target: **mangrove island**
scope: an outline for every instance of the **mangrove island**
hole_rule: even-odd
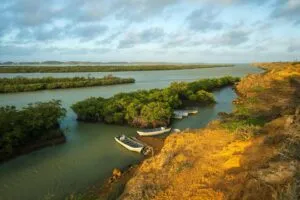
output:
[[[182,65],[178,64],[176,65],[123,65],[119,66],[115,65],[107,66],[29,66],[31,65],[25,66],[12,66],[6,65],[0,67],[0,73],[55,73],[76,72],[105,72],[128,71],[142,71],[165,70],[173,70],[196,69],[206,68],[223,67],[231,67],[235,65],[229,64],[200,64]]]
[[[209,79],[203,79],[189,83],[185,82],[174,82],[168,87],[164,89],[141,90],[128,93],[119,93],[110,98],[92,97],[74,104],[72,108],[77,115],[77,119],[81,121],[96,122],[104,122],[110,124],[128,124],[135,127],[152,127],[165,126],[169,125],[174,109],[179,108],[189,103],[200,104],[208,104],[215,103],[214,97],[210,91],[236,83],[240,79],[234,77],[226,76],[228,77]]]
[[[87,77],[89,78],[82,77],[64,78],[42,77],[44,78],[27,78],[23,77],[7,78],[0,78],[0,93],[24,92],[29,91],[45,90],[56,89],[73,88],[86,87],[98,86],[111,85],[122,84],[133,83],[136,81],[132,78],[123,78],[115,77],[111,75],[106,76],[102,78]]]
[[[10,106],[0,107],[0,162],[16,156],[21,154],[28,153],[34,150],[47,146],[61,143],[65,142],[65,137],[59,126],[59,119],[65,116],[66,110],[61,107],[61,102],[57,100],[53,100],[48,102],[40,102],[28,105],[22,109],[18,109],[14,106]]]

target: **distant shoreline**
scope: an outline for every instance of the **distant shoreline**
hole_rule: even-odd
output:
[[[0,65],[0,73],[56,73],[79,72],[107,72],[130,71],[145,71],[168,70],[174,70],[197,69],[207,68],[224,67],[231,67],[235,65],[229,64],[195,64],[187,65],[177,64],[175,65],[108,65],[104,66],[100,65],[96,66],[91,65],[83,66],[54,66],[44,65],[46,66],[40,65],[36,66],[28,65],[24,66],[8,65]]]
[[[65,143],[66,142],[66,138],[62,131],[59,129],[55,130],[52,130],[48,132],[53,132],[51,137],[46,139],[40,139],[18,147],[14,150],[13,154],[9,155],[7,155],[4,153],[0,153],[0,164],[17,157],[21,155],[29,154],[30,153],[37,150],[50,146],[54,146]]]
[[[120,78],[109,75],[102,78],[86,78],[82,77],[66,78],[55,78],[51,77],[37,78],[26,78],[22,77],[8,78],[0,78],[0,93],[6,93],[23,92],[43,90],[63,89],[72,88],[92,87],[95,86],[103,86],[121,84],[125,84],[134,83],[136,79],[130,78]]]

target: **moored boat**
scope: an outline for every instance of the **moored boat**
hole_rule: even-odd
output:
[[[159,135],[165,133],[170,132],[171,128],[162,127],[158,128],[150,129],[140,130],[136,132],[141,136],[152,136]]]
[[[117,136],[115,137],[115,141],[116,141],[124,147],[131,151],[132,151],[136,152],[141,153],[141,152],[145,146],[145,145],[131,138],[124,135],[120,135],[122,136]]]
[[[172,129],[173,134],[174,133],[178,133],[182,131],[179,129]]]
[[[198,110],[185,110],[190,114],[197,114],[198,112]]]
[[[190,114],[186,111],[184,110],[174,110],[173,114],[176,115],[180,115],[184,117],[186,117]]]
[[[172,118],[175,119],[183,119],[183,116],[179,113],[173,113]]]
[[[185,117],[189,115],[190,114],[197,114],[198,112],[198,110],[196,109],[188,109],[184,110],[174,110],[173,114],[174,112],[174,116],[175,114],[185,116]]]

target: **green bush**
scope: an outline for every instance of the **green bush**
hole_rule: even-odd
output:
[[[33,104],[30,104],[22,109],[18,110],[13,106],[0,107],[0,154],[9,155],[13,153],[14,149],[32,142],[42,138],[46,138],[51,137],[51,130],[55,130],[59,128],[58,120],[65,115],[66,111],[61,105],[60,101],[53,100],[48,102],[43,103],[41,102]]]
[[[171,116],[172,116],[172,109],[168,103],[158,102],[151,102],[150,104],[144,105],[141,111],[141,117],[145,123],[144,126],[150,126],[154,127],[161,126],[165,126],[169,124]]]
[[[224,121],[223,120],[222,126],[230,131],[235,133],[238,138],[244,140],[248,139],[258,134],[259,134],[259,130],[266,122],[266,120],[262,117],[255,117],[236,115],[232,115],[234,116],[231,116]]]
[[[215,103],[215,100],[213,94],[205,91],[204,90],[200,90],[195,93],[197,94],[193,94],[188,97],[190,99],[188,100],[196,101],[200,103],[206,104]]]
[[[131,66],[127,65],[121,66],[13,66],[15,65],[7,66],[1,66],[0,69],[0,73],[36,73],[34,72],[43,73],[51,72],[53,73],[58,72],[56,73],[69,72],[103,72],[126,71],[139,71],[162,70],[173,70],[196,69],[202,68],[225,67],[230,67],[234,65],[226,64],[199,64],[197,65],[137,65]]]
[[[66,78],[55,78],[51,77],[37,78],[26,78],[22,77],[10,78],[0,78],[0,93],[18,92],[33,91],[49,89],[73,88],[83,87],[98,86],[107,85],[120,84],[129,83],[133,83],[136,81],[131,78],[120,78],[111,76],[107,76],[103,78],[86,78],[82,77]]]
[[[80,103],[80,102],[73,105],[71,107],[77,115],[78,119],[84,121],[92,121],[94,122],[103,120],[103,114],[105,99],[100,97],[96,98],[94,97],[92,97],[85,100],[84,99],[84,103]]]

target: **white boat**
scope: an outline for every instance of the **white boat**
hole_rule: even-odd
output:
[[[197,114],[198,112],[198,110],[185,110],[190,114]]]
[[[173,114],[176,115],[180,115],[184,117],[187,117],[189,113],[187,111],[183,110],[174,110]]]
[[[154,153],[154,149],[150,146],[143,142],[139,140],[135,137],[130,137],[130,138],[139,143],[145,146],[143,147],[145,148],[143,148],[141,153],[146,156],[147,155],[149,155],[151,153],[153,157]]]
[[[172,118],[175,119],[183,119],[183,116],[179,113],[173,113]]]
[[[173,134],[174,133],[178,133],[182,131],[179,129],[172,129]]]
[[[132,151],[136,152],[141,153],[141,152],[145,146],[141,143],[135,140],[134,140],[131,138],[124,135],[119,136],[115,137],[115,140],[124,147],[131,151]]]
[[[198,110],[194,109],[189,109],[185,110],[176,110],[175,109],[174,114],[178,114],[186,117],[187,116],[190,114],[197,114],[198,112]]]
[[[161,127],[160,128],[148,129],[137,131],[137,133],[141,136],[152,136],[159,135],[165,133],[170,132],[171,128]]]

